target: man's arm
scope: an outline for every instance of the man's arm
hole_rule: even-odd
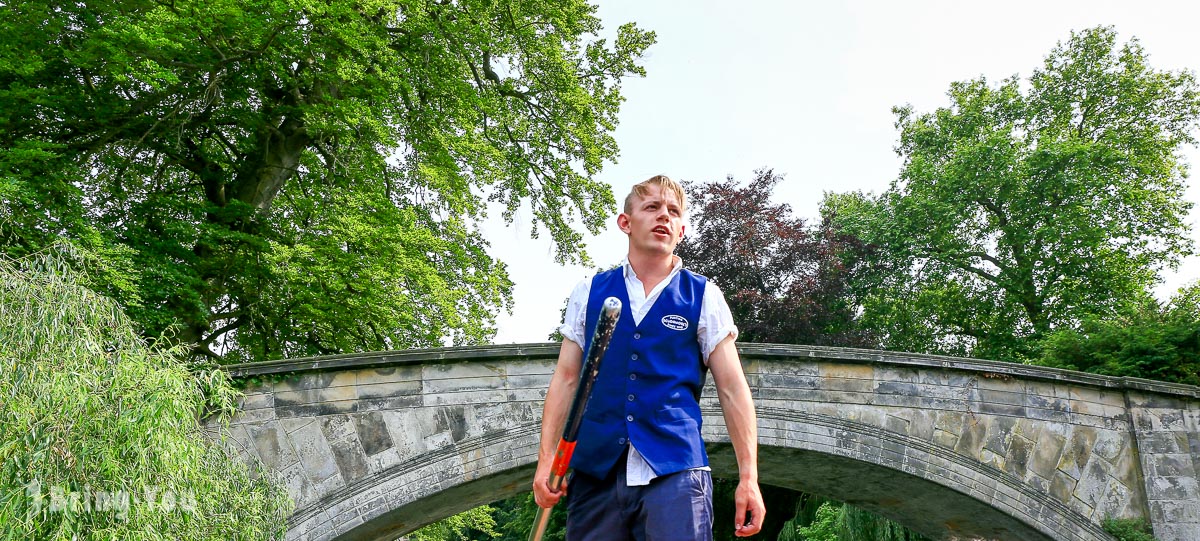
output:
[[[548,484],[548,480],[557,445],[562,436],[565,421],[572,398],[579,383],[583,352],[580,346],[570,339],[564,339],[560,348],[557,364],[550,383],[544,403],[541,436],[537,467],[533,483],[533,489],[536,503],[545,509],[554,506],[563,495],[563,491],[552,492]]]
[[[708,363],[714,379],[725,421],[735,453],[739,469],[739,483],[735,493],[735,536],[744,537],[759,533],[766,512],[758,482],[757,457],[757,418],[751,395],[732,336],[727,336],[710,353]],[[746,524],[746,513],[750,513],[750,523]]]

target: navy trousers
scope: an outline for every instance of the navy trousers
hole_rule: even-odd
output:
[[[578,472],[574,473],[569,483],[567,499],[567,521],[566,540],[571,541],[709,541],[713,540],[712,485],[710,471],[687,470],[655,478],[648,486],[626,487],[626,468],[624,458],[616,464],[606,479],[600,479]]]

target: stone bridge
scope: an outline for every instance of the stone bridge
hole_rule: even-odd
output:
[[[1105,517],[1148,517],[1159,541],[1200,540],[1200,388],[980,360],[851,349],[744,344],[739,347],[758,410],[761,482],[845,501],[891,518],[934,539],[1111,540],[1099,524]],[[289,522],[288,539],[390,540],[432,521],[528,490],[536,457],[541,406],[558,348],[553,343],[369,353],[229,366],[232,376],[249,379],[241,411],[226,429],[228,442],[247,460],[259,462],[285,483],[297,506]],[[710,379],[702,406],[714,476],[736,478],[736,468]]]

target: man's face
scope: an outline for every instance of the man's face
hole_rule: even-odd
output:
[[[629,236],[630,252],[641,251],[653,254],[671,254],[682,237],[685,228],[682,209],[674,194],[656,185],[650,185],[645,195],[641,197],[635,195],[630,213],[623,213],[618,216],[618,226]]]

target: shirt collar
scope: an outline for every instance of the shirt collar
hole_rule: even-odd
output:
[[[636,278],[636,274],[633,270],[627,256],[621,260],[620,264],[623,270],[623,276],[627,279],[631,277]],[[671,272],[668,274],[668,278],[672,276],[682,268],[682,261],[679,256],[672,254],[673,266]]]

